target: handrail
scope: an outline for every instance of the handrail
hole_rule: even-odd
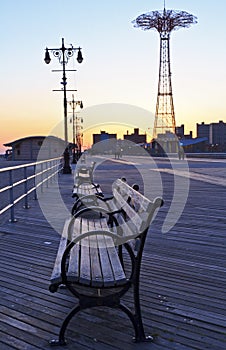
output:
[[[8,175],[8,183],[4,187],[0,188],[0,193],[9,193],[9,201],[1,208],[0,206],[0,215],[4,213],[10,209],[10,222],[16,222],[14,212],[14,208],[17,203],[24,200],[24,208],[27,209],[29,208],[28,195],[34,192],[34,199],[37,199],[36,189],[41,186],[42,191],[44,182],[48,188],[48,182],[54,178],[63,168],[62,163],[62,157],[58,157],[50,159],[19,165],[7,167],[0,169],[0,177],[4,174]],[[19,179],[17,178],[19,173],[18,170],[23,170],[23,175]],[[18,188],[23,185],[23,190]],[[28,174],[28,169],[32,173]]]
[[[58,160],[58,161],[62,159],[62,157],[55,157],[57,158],[53,158],[46,160],[44,160],[36,162],[29,163],[25,164],[17,165],[12,167],[8,167],[2,168],[0,169],[0,173],[8,170],[13,170],[21,168],[34,166],[44,163],[56,160]]]

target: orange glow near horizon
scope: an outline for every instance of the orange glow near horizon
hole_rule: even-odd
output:
[[[133,128],[139,128],[141,133],[152,134],[156,104],[159,68],[159,35],[153,31],[144,32],[133,27],[132,20],[142,13],[159,9],[159,0],[148,1],[144,2],[124,0],[117,6],[113,1],[102,2],[89,1],[80,2],[70,1],[70,6],[65,6],[64,1],[57,1],[53,9],[53,0],[29,1],[1,1],[2,46],[1,59],[2,66],[0,92],[1,96],[0,117],[0,154],[5,153],[4,144],[29,136],[47,136],[51,134],[64,138],[64,113],[62,75],[62,65],[52,51],[50,65],[44,63],[45,48],[61,48],[63,36],[67,48],[82,46],[83,64],[78,64],[76,54],[69,59],[66,65],[67,72],[67,100],[70,101],[75,90],[75,100],[83,100],[84,110],[78,110],[84,121],[84,146],[91,146],[93,129],[98,133],[102,130],[109,133],[116,132],[120,139],[126,131],[133,132]],[[186,135],[191,130],[196,138],[196,123],[212,124],[221,120],[226,122],[225,95],[226,72],[223,68],[225,64],[226,52],[222,47],[225,37],[225,32],[221,27],[225,19],[226,1],[219,1],[217,7],[214,2],[206,1],[204,12],[202,2],[191,0],[182,5],[183,10],[198,17],[198,24],[191,28],[173,33],[171,43],[171,58],[172,84],[175,112],[176,126],[184,125]],[[181,9],[181,1],[175,0],[171,3],[174,9]],[[71,125],[68,121],[68,132],[70,142],[72,138]],[[68,120],[73,112],[68,104]],[[76,32],[74,25],[76,12]]]

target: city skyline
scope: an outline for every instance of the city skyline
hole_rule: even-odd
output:
[[[110,2],[86,0],[82,2],[68,0],[64,1],[42,0],[37,2],[10,0],[0,4],[2,16],[1,27],[3,35],[2,40],[2,51],[1,118],[0,151],[5,152],[1,144],[31,135],[48,135],[55,127],[63,122],[63,97],[61,92],[52,92],[53,89],[60,89],[61,73],[52,73],[53,69],[62,69],[57,59],[53,58],[49,66],[44,64],[44,52],[46,47],[60,47],[63,36],[67,46],[82,47],[84,61],[80,66],[76,62],[76,58],[71,58],[67,68],[76,69],[76,73],[68,73],[68,87],[78,90],[74,98],[83,100],[84,110],[103,104],[106,109],[113,104],[129,105],[145,111],[137,121],[135,117],[131,119],[128,114],[123,115],[123,123],[148,132],[154,119],[148,115],[154,115],[157,95],[159,52],[158,36],[153,32],[143,32],[132,27],[132,20],[142,13],[163,9],[163,1],[157,0],[131,1],[127,0]],[[171,36],[172,78],[176,122],[177,126],[185,124],[187,134],[191,129],[194,133],[196,123],[226,121],[226,112],[224,104],[224,87],[226,79],[226,72],[222,69],[226,56],[226,49],[222,44],[226,38],[226,31],[221,28],[226,16],[226,5],[224,1],[211,2],[191,1],[167,0],[165,8],[192,12],[198,19],[198,24],[191,28],[181,30]],[[89,114],[84,120],[84,128],[86,129],[113,122]],[[72,95],[68,93],[68,101]],[[121,133],[125,133],[124,126]]]

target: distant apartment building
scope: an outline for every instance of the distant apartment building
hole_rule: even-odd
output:
[[[206,124],[203,122],[200,124],[197,123],[196,126],[197,133],[197,137],[201,138],[205,137],[207,138],[207,142],[210,143],[210,124]]]
[[[190,132],[187,134],[184,133],[184,124],[180,125],[182,126],[177,126],[175,131],[178,138],[181,139],[191,139],[193,138],[193,134],[192,131],[188,131]]]
[[[98,134],[93,134],[93,142],[92,151],[95,153],[101,153],[105,154],[109,153],[114,153],[115,151],[115,146],[117,142],[117,134],[109,134],[108,132],[104,131],[100,131],[100,133]]]
[[[179,139],[182,138],[184,138],[184,124],[180,125],[182,126],[177,126],[176,129],[176,134]]]
[[[133,142],[137,144],[141,144],[145,143],[145,145],[147,141],[146,140],[146,134],[139,134],[139,128],[134,128],[134,133],[130,134],[129,134],[127,130],[127,134],[123,135],[124,140],[127,140]]]
[[[200,124],[197,123],[197,137],[207,137],[208,141],[209,144],[214,145],[218,145],[224,147],[226,146],[226,123],[222,122],[224,121],[220,121],[217,123],[206,124],[203,122]]]
[[[100,143],[98,142],[106,141],[110,139],[117,139],[117,134],[110,134],[105,131],[100,131],[100,133],[98,134],[93,134],[93,144]]]
[[[222,122],[224,121],[219,121],[219,123],[211,123],[210,126],[210,144],[217,145],[226,145],[226,123]]]

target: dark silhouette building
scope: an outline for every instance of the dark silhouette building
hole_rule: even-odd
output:
[[[219,123],[211,123],[210,126],[210,144],[215,145],[225,146],[226,144],[226,123],[222,122],[224,121],[219,121]]]
[[[117,134],[110,134],[104,131],[100,131],[100,133],[98,134],[93,134],[93,144],[95,144],[99,142],[106,141],[110,139],[117,139]]]
[[[203,138],[201,137],[205,137],[207,138],[207,142],[209,143],[210,135],[210,124],[206,124],[203,122],[200,124],[196,123],[197,137]]]
[[[214,123],[206,124],[203,122],[200,124],[196,123],[197,129],[197,137],[205,137],[208,139],[208,143],[211,147],[215,147],[218,151],[226,150],[226,124],[222,121],[217,122],[219,123]]]
[[[184,124],[180,125],[182,126],[177,126],[176,129],[176,135],[178,138],[179,139],[191,139],[193,138],[193,134],[192,131],[189,131],[189,134],[185,134],[184,131]]]
[[[176,131],[175,129],[177,137],[180,139],[180,138],[184,138],[184,124],[180,125],[182,126],[176,126]]]
[[[134,128],[134,133],[130,134],[129,134],[127,130],[127,134],[123,135],[125,141],[126,140],[133,142],[137,144],[141,144],[145,143],[145,145],[147,141],[146,140],[146,134],[139,134],[139,128]]]

